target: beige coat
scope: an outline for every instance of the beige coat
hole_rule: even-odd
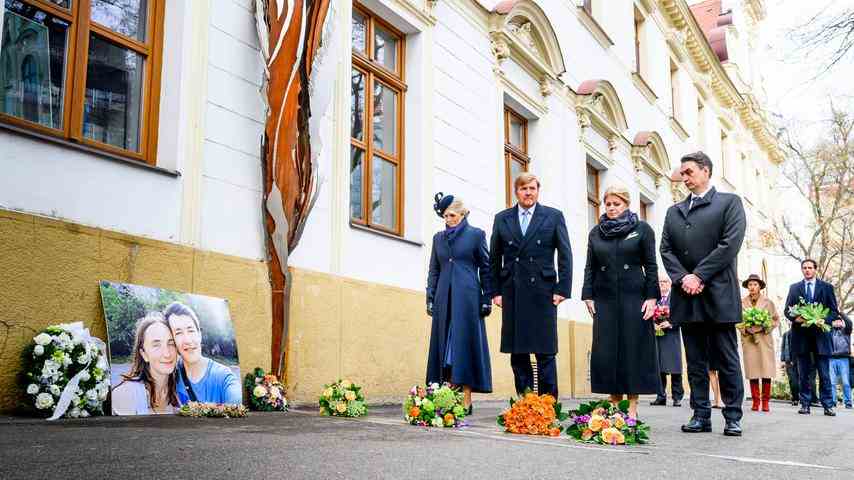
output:
[[[775,351],[773,338],[771,333],[765,333],[749,334],[742,331],[741,341],[742,345],[745,377],[749,379],[774,378],[777,372]],[[775,329],[779,324],[779,315],[773,302],[761,293],[755,305],[751,301],[749,295],[742,299],[742,309],[757,307],[768,311],[772,318]]]

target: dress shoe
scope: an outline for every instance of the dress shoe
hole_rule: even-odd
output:
[[[722,406],[718,405],[712,405],[712,407],[710,408],[717,409],[722,409]]]
[[[711,432],[712,430],[711,421],[708,419],[699,419],[696,417],[692,417],[692,419],[686,424],[681,427],[682,432],[689,433]]]
[[[673,407],[681,407],[681,400],[673,400]]]
[[[836,413],[833,408],[824,408],[824,415],[827,416],[836,416]]]
[[[845,407],[846,409],[850,409],[854,408],[852,405],[853,404],[846,404]]]
[[[802,406],[798,411],[799,414],[807,415],[811,414],[810,407],[810,406],[806,405],[808,406]]]
[[[666,404],[666,399],[662,399],[658,398],[657,399],[651,402],[650,403],[651,406],[665,406]]]
[[[724,431],[724,435],[729,436],[742,436],[742,429],[739,422],[735,420],[727,420],[725,426]]]

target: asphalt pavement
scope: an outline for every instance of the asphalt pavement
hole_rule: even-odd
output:
[[[253,413],[244,419],[197,419],[172,416],[144,417],[107,417],[51,422],[30,418],[0,417],[0,480],[52,478],[62,479],[141,478],[173,479],[489,479],[653,479],[854,479],[854,411],[841,409],[835,418],[825,417],[819,408],[810,416],[798,415],[795,407],[775,402],[770,413],[745,412],[743,438],[722,436],[723,420],[717,410],[712,433],[682,434],[678,427],[691,416],[688,407],[652,407],[642,398],[641,418],[652,426],[652,444],[630,447],[603,447],[580,445],[565,435],[558,438],[523,436],[504,433],[494,421],[504,402],[476,402],[470,426],[459,429],[432,429],[410,426],[403,421],[400,406],[371,407],[368,417],[353,419],[320,417],[313,406],[298,407],[287,413]],[[577,406],[578,400],[563,400],[566,407]]]

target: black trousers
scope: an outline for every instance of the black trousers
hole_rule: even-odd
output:
[[[786,362],[786,371],[791,394],[793,401],[799,401],[799,381],[800,383],[797,362],[796,360],[791,362]]]
[[[540,395],[545,394],[550,394],[558,399],[557,373],[555,354],[535,354],[536,358],[538,373],[538,388],[537,390]],[[516,391],[520,395],[524,393],[526,389],[534,390],[534,378],[533,369],[530,359],[530,354],[511,354],[511,367],[513,371]]]
[[[657,400],[666,400],[667,376],[670,375],[671,394],[674,401],[681,401],[684,395],[684,391],[682,375],[681,373],[677,374],[676,373],[670,374],[662,372],[660,385],[657,394]]]
[[[829,356],[807,353],[798,355],[798,366],[800,383],[799,386],[800,402],[802,406],[809,406],[814,395],[815,385],[814,377],[811,373],[814,367],[817,371],[820,385],[819,392],[819,398],[823,407],[827,408],[831,408],[835,406],[835,396],[830,381],[830,377]]]
[[[694,416],[701,419],[711,419],[709,367],[711,361],[717,368],[721,395],[724,405],[722,412],[725,419],[738,421],[743,417],[742,404],[744,400],[744,386],[739,354],[737,334],[734,324],[719,324],[708,322],[702,323],[682,323],[682,336],[686,354],[688,378],[691,391],[690,396],[691,406],[694,410]]]

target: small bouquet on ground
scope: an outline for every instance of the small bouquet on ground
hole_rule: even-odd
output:
[[[103,406],[110,389],[110,377],[104,342],[97,338],[92,337],[81,321],[70,324],[61,324],[48,327],[32,339],[32,343],[25,349],[22,355],[23,370],[22,377],[22,387],[31,399],[37,412],[54,420],[63,416],[71,418],[85,417],[104,414]]]
[[[367,407],[364,396],[361,392],[361,387],[345,379],[332,384],[328,384],[324,386],[324,390],[319,398],[320,414],[326,416],[334,416],[357,417],[362,416],[367,414]]]
[[[664,328],[672,328],[669,322],[670,316],[670,307],[667,305],[657,305],[654,312],[653,317],[655,325],[655,336],[661,337],[665,335]]]
[[[750,307],[742,311],[742,322],[735,325],[745,335],[750,335],[755,344],[760,342],[759,338],[756,334],[748,331],[753,327],[760,327],[764,333],[770,333],[773,328],[773,321],[771,315],[767,310],[755,307]]]
[[[831,326],[826,323],[826,317],[830,314],[830,310],[822,304],[814,302],[808,304],[801,296],[799,303],[790,307],[789,310],[790,315],[796,317],[800,316],[805,321],[800,325],[803,327],[814,327],[819,328],[825,332],[831,331]]]
[[[180,416],[193,417],[198,418],[202,417],[217,418],[238,418],[245,417],[249,410],[241,404],[226,404],[195,402],[188,402],[179,409],[178,414]]]
[[[626,445],[643,444],[649,442],[649,427],[641,421],[628,417],[629,402],[625,399],[615,406],[606,400],[585,403],[569,413],[572,423],[566,430],[567,434],[576,440],[585,443],[593,443],[605,445]]]
[[[554,436],[558,436],[564,428],[558,423],[567,419],[567,413],[562,411],[562,405],[552,396],[547,394],[539,395],[528,391],[518,400],[510,399],[510,408],[502,413],[497,417],[497,423],[508,432],[518,434]]]
[[[425,387],[419,386],[413,386],[403,404],[404,417],[412,425],[431,427],[459,427],[464,425],[463,419],[465,415],[464,400],[463,393],[446,383],[441,386],[437,383],[431,383]]]
[[[278,411],[285,412],[288,408],[288,403],[285,394],[284,386],[280,383],[276,376],[271,374],[265,374],[264,370],[260,368],[255,368],[253,372],[246,375],[244,381],[244,386],[248,394],[250,409],[258,411]]]

